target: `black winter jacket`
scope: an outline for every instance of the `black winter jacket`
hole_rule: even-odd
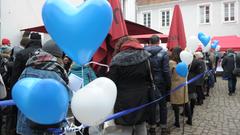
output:
[[[232,72],[233,72],[235,66],[234,65],[234,55],[236,54],[232,53],[227,54],[223,59],[222,64],[222,66],[224,71],[223,72],[223,77],[226,78],[232,78],[234,76]]]
[[[31,53],[32,53],[39,48],[43,47],[42,46],[41,41],[39,40],[32,40],[26,47],[26,48],[20,51],[16,54],[15,60],[13,65],[11,81],[11,87],[10,85],[11,89],[14,85],[18,80],[18,79],[25,68],[27,66],[25,66],[27,61],[31,55]]]
[[[205,72],[205,64],[203,60],[194,59],[191,66],[189,70],[188,80],[189,80],[202,73]],[[196,86],[203,86],[204,81],[204,77],[202,77],[200,78],[194,82],[188,85],[190,95],[191,94],[196,92]]]
[[[114,81],[117,87],[117,97],[114,109],[114,113],[118,112],[135,107],[136,107],[149,102],[150,100],[148,94],[149,96],[149,92],[150,82],[151,82],[147,65],[147,59],[148,59],[150,55],[147,51],[143,50],[127,50],[120,52],[119,52],[115,57],[114,56],[110,65],[110,70],[108,76],[110,79]],[[145,108],[138,111],[134,112],[122,117],[115,120],[115,123],[121,125],[126,125],[130,126],[132,125],[139,124],[146,121],[148,118],[148,113],[146,108]]]

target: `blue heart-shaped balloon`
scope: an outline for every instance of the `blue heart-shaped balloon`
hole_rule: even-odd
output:
[[[111,5],[109,4],[107,0],[87,0],[85,3],[78,7],[74,6],[66,0],[47,0],[44,5],[42,11],[42,15],[43,21],[48,32],[61,49],[73,60],[77,63],[81,65],[85,64],[90,61],[90,60],[96,51],[102,43],[107,35],[112,24],[112,18],[113,18]]]
[[[218,40],[214,40],[211,45],[212,50],[213,49],[216,49],[219,43],[219,41]]]
[[[198,36],[199,41],[201,37],[205,35],[204,33],[200,32],[199,31]]]
[[[201,32],[199,33],[198,34],[198,38],[205,47],[207,46],[211,39],[211,37],[209,36],[207,36]]]
[[[185,78],[186,76],[187,78],[188,71],[188,67],[186,63],[182,62],[178,63],[176,67],[176,71],[178,75]]]
[[[67,90],[65,86],[59,82],[55,80],[51,79],[26,78],[25,78],[20,80],[14,85],[12,92],[12,95],[13,99],[17,106],[26,117],[37,123],[42,124],[53,124],[57,123],[61,121],[66,117],[68,109],[69,103],[69,98]]]

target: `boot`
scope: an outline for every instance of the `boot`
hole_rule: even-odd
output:
[[[148,135],[156,135],[156,128],[151,128],[153,127],[149,128],[148,133]]]

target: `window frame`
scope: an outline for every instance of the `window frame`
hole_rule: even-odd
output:
[[[212,3],[202,3],[197,5],[198,20],[197,20],[199,25],[211,25],[212,21],[212,12],[213,14],[212,9]],[[200,7],[203,6],[204,6],[204,21],[205,22],[201,23],[201,18]],[[206,19],[206,6],[209,6],[209,21],[207,24]]]
[[[222,14],[221,19],[222,17],[222,22],[223,24],[232,23],[237,23],[238,21],[238,1],[236,0],[224,0],[226,1],[222,1],[221,5],[222,9],[220,10],[222,10]],[[230,7],[231,9],[230,5],[229,7],[230,3],[234,3],[234,19],[235,20],[231,21],[231,10]],[[229,20],[227,21],[225,21],[225,4],[228,3],[228,7],[229,9],[228,10],[228,16]]]
[[[159,18],[160,24],[160,28],[169,28],[171,26],[172,14],[171,8],[167,8],[163,9],[161,9],[159,10],[159,14],[160,20]],[[163,26],[162,20],[163,20],[162,16],[162,12],[165,12],[165,26]],[[166,17],[167,19],[166,14],[168,10],[169,12],[169,24],[170,25],[166,26],[167,21]]]
[[[150,10],[146,11],[141,12],[142,20],[142,25],[146,27],[147,27],[151,28],[152,26],[152,11]],[[149,26],[144,24],[144,14],[149,14],[150,12],[150,27]],[[148,20],[147,19],[147,21],[148,21]]]

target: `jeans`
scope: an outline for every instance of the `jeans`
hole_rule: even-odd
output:
[[[159,114],[160,120],[159,125],[160,123],[161,128],[166,128],[167,126],[167,101],[166,97],[164,98],[162,98],[159,102],[158,104],[154,104],[150,106],[150,121],[148,121],[149,125],[155,125],[157,120],[156,113],[156,106],[159,105]],[[159,88],[158,86],[158,90],[160,90],[161,96],[165,96],[167,94],[165,90],[165,88]]]
[[[109,127],[105,129],[104,135],[147,135],[147,132],[146,123],[141,123],[143,124],[139,124],[134,126],[126,126],[116,125],[112,127]]]
[[[24,114],[19,111],[18,114],[17,129],[17,133],[21,135],[53,135],[53,133],[51,133],[46,130],[38,130],[30,128],[30,120],[25,117]]]
[[[167,103],[166,98],[165,98],[161,100],[159,104],[160,114],[160,124],[161,128],[166,128],[167,126],[167,112],[168,114],[167,107]]]
[[[229,93],[235,93],[237,80],[236,76],[232,76],[234,77],[228,79],[228,87]]]

